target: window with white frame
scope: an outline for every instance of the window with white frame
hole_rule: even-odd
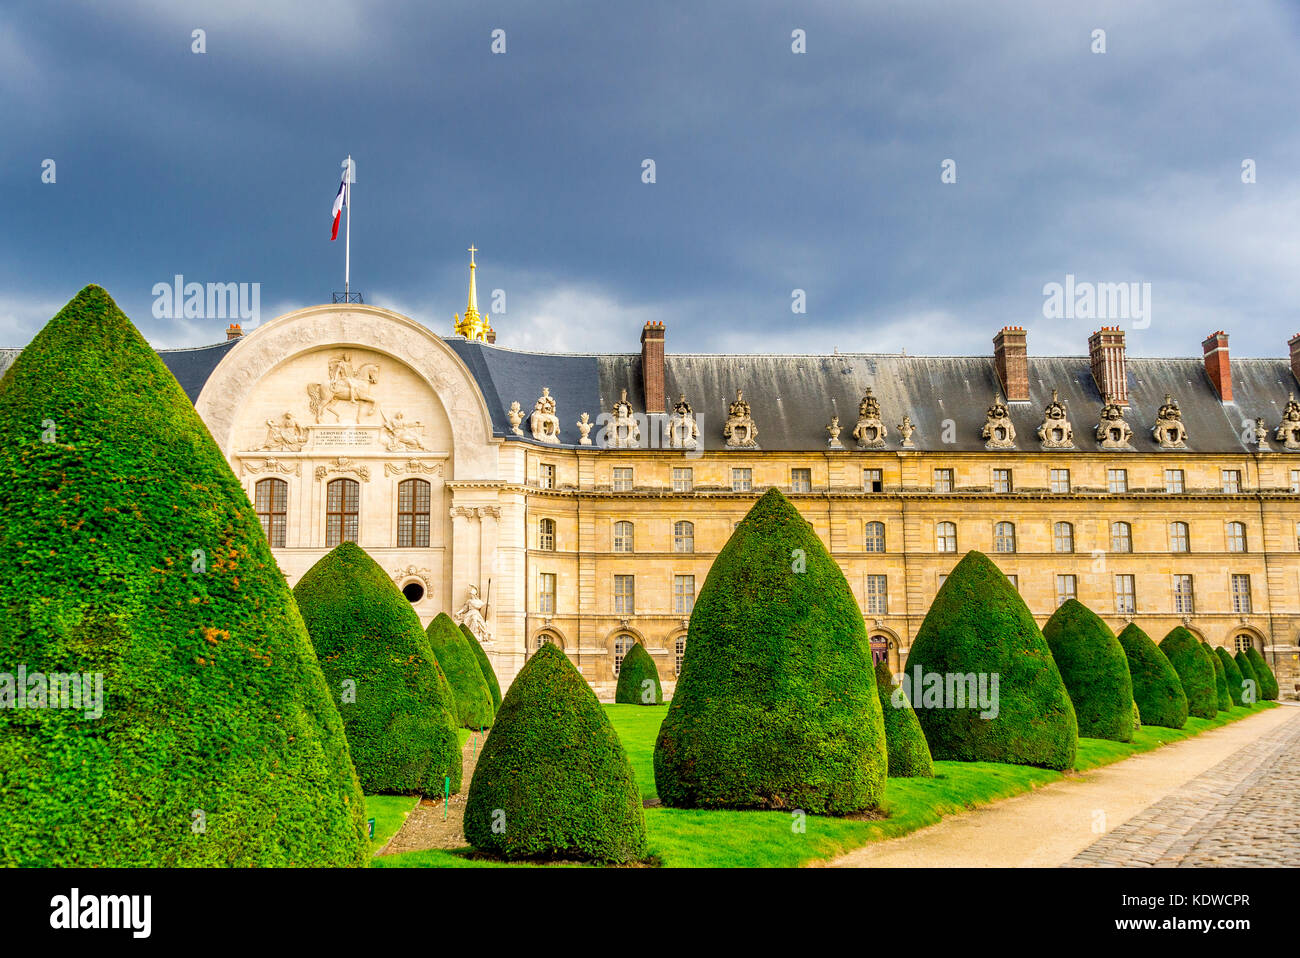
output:
[[[955,523],[945,521],[937,524],[936,529],[936,551],[940,552],[955,553],[957,549],[957,532]]]
[[[617,492],[631,492],[634,488],[633,467],[616,467],[612,469],[612,491]]]
[[[548,518],[543,518],[539,520],[538,535],[538,548],[542,551],[556,551],[556,523],[554,519]]]
[[[1189,528],[1187,522],[1174,521],[1169,524],[1169,547],[1171,552],[1180,553],[1189,552]]]
[[[953,493],[954,485],[953,470],[950,468],[937,468],[933,470],[935,492],[942,493]]]
[[[883,470],[876,468],[864,468],[863,473],[863,490],[866,492],[878,493],[883,491]]]
[[[1064,494],[1071,492],[1070,475],[1069,469],[1051,469],[1049,474],[1050,488],[1051,492],[1055,494]]]
[[[1292,469],[1290,472],[1290,492],[1293,494],[1300,494],[1300,469]]]
[[[791,492],[804,493],[811,492],[812,488],[811,475],[811,469],[807,468],[793,468],[791,471]]]
[[[1004,494],[1013,492],[1012,479],[1012,470],[1003,468],[995,468],[993,471],[993,492],[1000,493]]]
[[[1239,614],[1250,614],[1252,610],[1250,579],[1249,574],[1231,574],[1231,589],[1233,612]]]
[[[1019,590],[1018,579],[1018,574],[1005,574],[1007,579],[1010,583],[1017,591]]]
[[[682,669],[686,644],[686,635],[679,635],[675,642],[675,651],[674,674],[680,676]]]
[[[1119,468],[1112,468],[1107,470],[1108,493],[1126,493],[1128,490],[1127,477],[1127,470]]]
[[[1226,530],[1227,552],[1248,552],[1245,523],[1233,521],[1226,524]]]
[[[882,553],[886,551],[885,532],[884,522],[872,521],[865,524],[865,551],[871,553]]]
[[[1180,469],[1164,469],[1165,490],[1167,494],[1181,494],[1185,492],[1185,479],[1184,470]]]
[[[620,634],[615,637],[614,648],[613,671],[615,677],[619,675],[623,661],[636,643],[636,639],[633,636],[625,634]]]
[[[1131,553],[1133,548],[1131,525],[1126,522],[1111,522],[1111,551],[1118,553]]]
[[[1238,494],[1241,490],[1241,474],[1239,470],[1228,470],[1222,470],[1222,485],[1224,494]]]
[[[1058,553],[1074,553],[1074,526],[1068,522],[1056,522],[1053,527],[1054,551]]]
[[[1189,615],[1194,613],[1193,584],[1193,579],[1191,575],[1183,574],[1174,574],[1173,579],[1174,610],[1175,614]]]
[[[1122,615],[1132,615],[1136,613],[1135,587],[1134,576],[1130,574],[1114,575],[1114,589],[1116,613]]]
[[[556,608],[556,585],[557,577],[555,573],[539,573],[538,604],[538,613],[545,615],[554,615]]]
[[[1012,553],[1016,552],[1015,524],[1008,522],[1000,522],[995,524],[994,539],[995,553]]]
[[[691,492],[693,488],[693,469],[688,467],[674,467],[672,471],[672,487],[674,492]]]
[[[937,587],[941,589],[948,577],[948,574],[937,574]]]
[[[556,486],[556,466],[553,464],[543,463],[539,465],[539,484],[542,489],[554,489]]]
[[[614,613],[620,615],[630,615],[635,613],[635,577],[631,575],[614,575]]]
[[[882,615],[887,614],[887,577],[883,575],[868,575],[866,579],[867,613],[873,615]]]
[[[634,526],[632,522],[624,520],[615,522],[613,528],[613,551],[617,553],[634,553]]]
[[[752,468],[734,468],[731,470],[732,480],[732,491],[737,492],[747,492],[752,490]]]
[[[674,575],[673,590],[674,614],[681,616],[689,616],[693,610],[695,595],[695,577],[692,573],[685,575]]]
[[[674,523],[674,551],[678,553],[694,553],[694,526],[691,521],[681,520]]]
[[[1077,598],[1077,577],[1072,574],[1059,574],[1055,576],[1056,586],[1056,606],[1060,606],[1069,600]]]

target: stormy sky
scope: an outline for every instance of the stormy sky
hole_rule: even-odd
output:
[[[634,351],[645,320],[665,321],[669,352],[828,352],[991,353],[991,335],[1005,323],[1028,327],[1031,355],[1079,354],[1102,322],[1125,326],[1137,355],[1198,355],[1205,333],[1227,329],[1235,355],[1282,356],[1300,313],[1300,3],[1157,0],[1106,2],[605,3],[117,0],[89,3],[18,2],[0,11],[0,346],[21,346],[85,283],[101,283],[157,346],[188,346],[224,339],[224,318],[155,319],[155,283],[260,283],[260,320],[324,300],[342,286],[344,241],[329,242],[330,209],[345,154],[356,158],[351,279],[368,301],[411,315],[441,333],[464,306],[469,244],[478,246],[480,307],[504,290],[505,312],[491,316],[503,347],[563,351]],[[1150,283],[1148,316],[1045,318],[1044,284]],[[504,31],[505,52],[493,52],[493,31]],[[807,311],[791,311],[799,289]]]

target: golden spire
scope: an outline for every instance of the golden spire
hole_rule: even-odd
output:
[[[476,279],[476,264],[474,258],[477,248],[472,244],[467,250],[471,255],[469,287],[466,310],[463,318],[457,314],[455,321],[454,332],[472,341],[491,342],[495,340],[495,334],[486,318],[479,313],[477,306]]]

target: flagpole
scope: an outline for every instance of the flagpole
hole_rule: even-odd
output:
[[[351,207],[350,192],[352,176],[352,160],[350,154],[347,159],[347,168],[345,172],[345,205],[347,209],[347,221],[345,229],[345,302],[349,302],[350,276],[350,215]]]

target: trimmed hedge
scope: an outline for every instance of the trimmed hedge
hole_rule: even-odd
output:
[[[1069,599],[1059,607],[1044,626],[1043,633],[1071,700],[1077,718],[1079,735],[1123,742],[1131,741],[1134,729],[1133,718],[1134,695],[1127,658],[1119,642],[1104,621],[1077,599]]]
[[[1227,685],[1227,679],[1225,670],[1221,662],[1208,642],[1203,640],[1202,647],[1210,661],[1215,671],[1216,695],[1216,703],[1219,711],[1227,711],[1231,709],[1233,703]]]
[[[1132,706],[1133,722],[1135,732],[1142,727],[1142,722],[1140,709],[1136,701],[1134,701]]]
[[[357,544],[345,541],[315,563],[293,589],[330,689],[336,694],[356,770],[366,794],[419,794],[434,797],[444,794],[444,777],[450,776],[451,791],[459,791],[463,775],[453,694],[425,637],[416,613],[381,567]]]
[[[459,726],[472,729],[481,729],[492,725],[494,713],[491,694],[480,664],[459,626],[444,612],[440,612],[430,623],[425,631],[430,647],[449,683],[455,700]]]
[[[1227,689],[1232,705],[1239,706],[1246,704],[1244,700],[1245,690],[1243,684],[1243,675],[1232,656],[1224,647],[1217,647],[1212,650],[1220,662],[1225,676]]]
[[[493,728],[483,746],[470,784],[464,818],[465,837],[476,849],[509,859],[560,858],[622,863],[642,860],[647,852],[642,797],[623,746],[592,690],[560,649],[549,642],[530,657],[507,692]]]
[[[1188,716],[1188,700],[1177,672],[1165,654],[1136,623],[1130,623],[1119,633],[1118,640],[1127,657],[1133,688],[1135,701],[1145,725],[1180,729],[1185,726]]]
[[[903,688],[896,684],[886,662],[882,661],[875,665],[875,678],[883,715],[888,757],[888,777],[934,777],[932,756],[919,722]]]
[[[460,628],[468,644],[478,663],[488,688],[492,701],[493,713],[499,710],[502,699],[502,694],[498,679],[484,650],[472,631],[465,625],[461,623]]]
[[[1215,673],[1199,642],[1192,633],[1179,625],[1169,632],[1159,645],[1178,675],[1187,699],[1189,716],[1211,719],[1216,716],[1218,711]]]
[[[293,600],[243,489],[176,380],[103,288],[89,285],[64,307],[17,357],[0,386],[0,673],[102,675],[102,696],[77,708],[0,707],[0,867],[360,866],[370,861],[362,797],[340,721]]]
[[[1271,668],[1260,652],[1252,645],[1246,649],[1246,655],[1255,673],[1261,689],[1261,698],[1266,701],[1273,701],[1278,699],[1280,691],[1279,684]]]
[[[713,563],[693,610],[681,674],[656,742],[654,762],[657,789],[664,804],[675,807],[800,809],[812,814],[844,815],[876,808],[882,796],[887,767],[884,724],[869,657],[863,616],[843,575],[813,528],[778,490],[771,489],[757,501]]]
[[[614,702],[624,704],[659,705],[663,703],[663,695],[657,668],[651,656],[641,643],[637,641],[621,662]]]
[[[1019,594],[993,562],[981,553],[972,550],[957,565],[938,592],[912,644],[907,663],[912,683],[911,700],[935,760],[986,761],[1064,769],[1073,768],[1077,749],[1078,727],[1075,712],[1048,644]],[[988,677],[989,691],[994,677],[998,681],[996,714],[985,718],[979,706],[956,707],[956,697],[945,704],[943,694],[931,694],[936,675],[943,686],[956,685],[960,676]],[[919,673],[924,690],[917,690]]]
[[[1243,699],[1249,699],[1252,703],[1262,701],[1263,686],[1260,682],[1252,664],[1244,651],[1239,651],[1234,655],[1234,660],[1243,676]],[[1247,682],[1254,683],[1248,686]],[[1244,690],[1249,690],[1249,694]]]

